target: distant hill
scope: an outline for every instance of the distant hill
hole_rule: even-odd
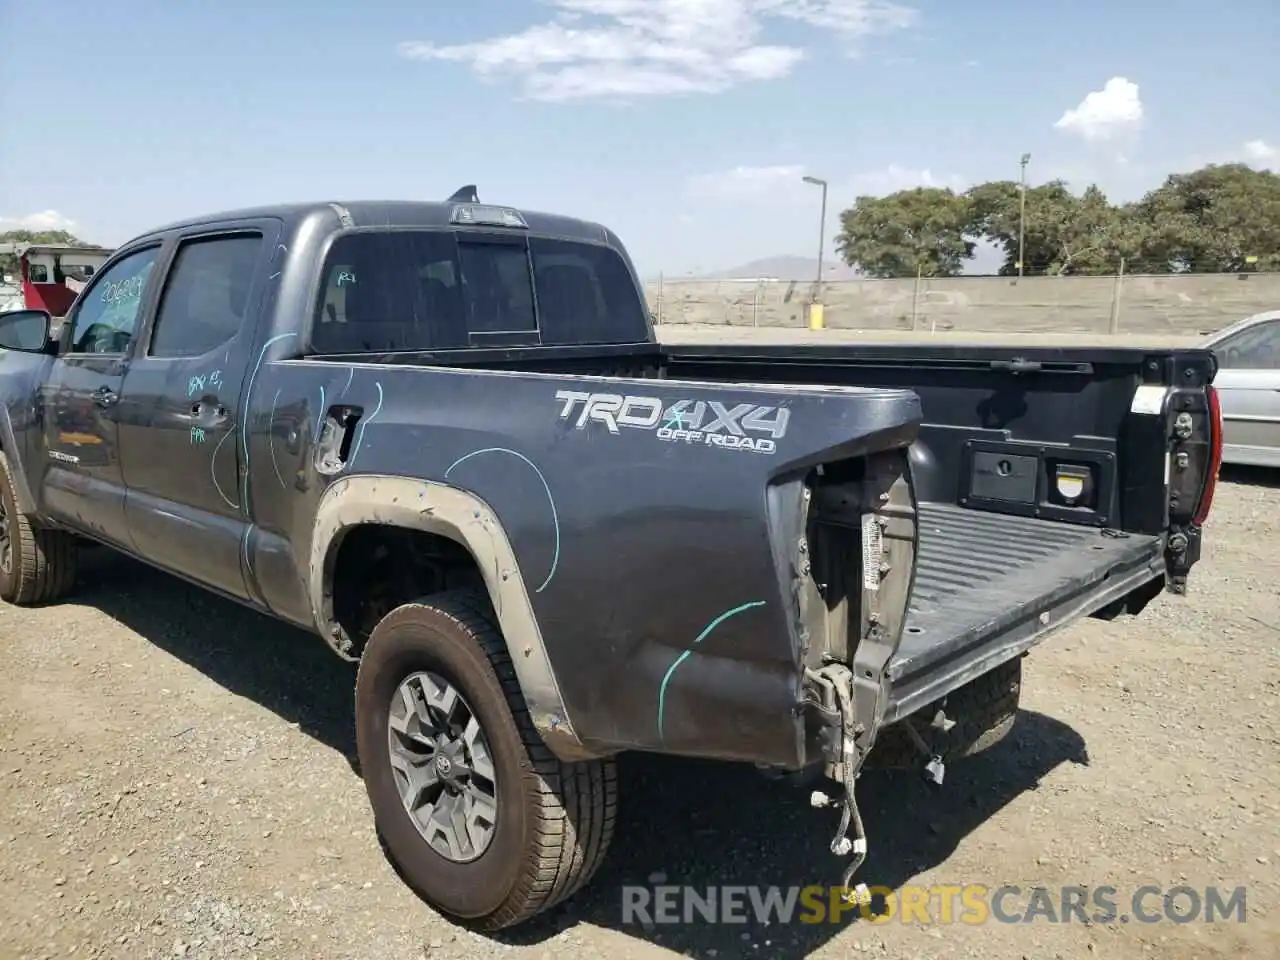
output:
[[[756,260],[734,267],[705,274],[703,279],[740,279],[771,278],[781,280],[809,281],[815,278],[817,267],[817,258],[789,255],[780,255]],[[860,275],[856,269],[845,264],[834,256],[824,259],[824,279],[828,281],[855,279]]]

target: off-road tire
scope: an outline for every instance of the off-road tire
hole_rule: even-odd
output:
[[[41,527],[37,522],[21,513],[17,503],[13,470],[6,456],[0,452],[0,500],[3,506],[3,524],[10,548],[10,562],[7,569],[0,563],[0,599],[15,605],[30,605],[52,602],[66,595],[75,585],[77,569],[78,547],[75,536],[64,531]]]
[[[909,718],[930,750],[946,762],[973,756],[992,747],[1003,739],[1013,727],[1019,704],[1023,657],[1015,658],[983,674],[941,699],[917,711]],[[927,760],[899,721],[881,731],[867,760],[867,767],[878,769],[919,769]],[[957,724],[948,732],[932,729],[930,725],[939,708]]]
[[[588,883],[606,855],[614,831],[617,806],[617,774],[614,760],[562,763],[550,752],[533,725],[488,598],[479,591],[467,589],[441,592],[395,608],[374,627],[363,653],[356,682],[357,753],[382,844],[404,881],[436,909],[481,930],[492,931],[516,925],[566,900]],[[456,687],[474,711],[488,739],[497,776],[498,816],[492,842],[475,861],[455,863],[436,852],[423,838],[404,809],[389,762],[388,719],[392,695],[409,673],[430,669]]]

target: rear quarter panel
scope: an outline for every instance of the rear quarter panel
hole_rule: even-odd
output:
[[[254,422],[270,429],[255,429],[250,462],[255,518],[287,535],[298,575],[306,570],[312,516],[292,490],[302,482],[307,500],[320,498],[324,484],[308,461],[324,412],[336,403],[361,407],[343,476],[376,475],[418,478],[471,491],[491,507],[509,538],[573,727],[584,743],[603,749],[650,748],[712,756],[793,761],[798,751],[795,714],[800,682],[796,630],[788,611],[767,495],[770,484],[784,484],[815,464],[912,442],[919,417],[918,399],[903,391],[700,384],[295,360],[269,364],[253,394]],[[772,441],[772,450],[731,448],[669,435],[670,406],[680,400],[717,402],[734,411],[742,434]],[[640,397],[614,417],[582,417],[586,402],[570,400],[595,393]],[[756,430],[742,428],[754,407],[767,407]],[[702,426],[715,419],[709,405]]]

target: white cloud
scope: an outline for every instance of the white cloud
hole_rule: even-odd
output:
[[[887,0],[549,0],[557,12],[551,20],[512,34],[469,43],[442,45],[428,40],[399,43],[397,52],[405,58],[465,63],[483,80],[509,76],[521,79],[524,95],[538,100],[610,99],[724,91],[742,82],[783,78],[806,55],[802,47],[761,42],[765,21],[771,18],[795,21],[842,40],[850,54],[856,54],[860,40],[873,34],[902,29],[916,22],[915,10]]]
[[[1269,144],[1260,139],[1255,139],[1244,144],[1242,152],[1247,163],[1251,165],[1265,169],[1269,168],[1273,165],[1280,165],[1280,147]]]
[[[20,216],[11,217],[5,216],[0,216],[0,232],[15,230],[44,231],[61,230],[74,230],[76,222],[54,210],[47,210]]]
[[[882,196],[904,190],[921,187],[948,188],[959,193],[969,187],[969,181],[957,174],[935,175],[930,169],[914,169],[895,164],[891,164],[883,169],[858,173],[838,185],[839,192],[852,198],[859,196]]]
[[[798,198],[814,195],[817,187],[802,181],[807,169],[798,163],[767,166],[741,166],[721,172],[702,174],[689,179],[688,192],[700,199],[737,202],[790,203]],[[938,175],[927,169],[915,169],[892,163],[883,169],[861,172],[830,180],[828,191],[833,205],[846,206],[859,196],[882,196],[902,190],[924,187],[949,188],[958,192],[968,188],[970,182],[956,174]]]
[[[776,165],[772,166],[739,166],[727,171],[703,174],[691,178],[688,185],[689,192],[698,198],[744,202],[775,200],[779,197],[796,193],[803,184],[801,179],[805,171],[802,165]]]
[[[1077,107],[1066,110],[1055,124],[1055,128],[1077,135],[1088,141],[1109,139],[1118,132],[1135,129],[1141,123],[1143,112],[1138,85],[1122,77],[1113,77],[1106,82],[1102,89],[1088,93]]]

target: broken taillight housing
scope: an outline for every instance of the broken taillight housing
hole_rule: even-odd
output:
[[[1205,386],[1209,415],[1208,420],[1209,438],[1209,454],[1204,481],[1193,519],[1193,523],[1197,526],[1202,525],[1210,512],[1216,490],[1216,486],[1222,463],[1223,449],[1223,427],[1220,400],[1214,385],[1210,384]]]

